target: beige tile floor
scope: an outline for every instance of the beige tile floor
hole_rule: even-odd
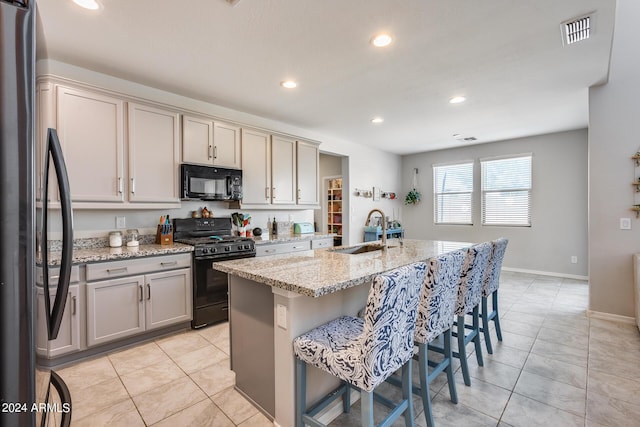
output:
[[[431,386],[435,421],[437,426],[640,426],[640,334],[635,326],[587,318],[588,288],[586,282],[552,277],[503,272],[499,297],[504,342],[497,343],[493,332],[494,354],[490,356],[483,350],[484,367],[478,367],[474,353],[469,355],[472,380],[472,387],[465,387],[458,369],[456,376],[459,404],[452,404],[442,375]],[[229,370],[229,337],[227,324],[220,324],[205,329],[181,333],[70,366],[58,371],[69,385],[73,400],[72,426],[272,426],[271,422],[234,390],[234,373]],[[359,402],[349,414],[343,414],[332,422],[331,426],[350,426],[359,424]],[[416,426],[426,426],[420,400],[415,396]],[[380,390],[390,395],[398,395],[398,390],[386,384]],[[385,410],[376,406],[376,416],[382,419]],[[393,425],[404,425],[402,418]]]

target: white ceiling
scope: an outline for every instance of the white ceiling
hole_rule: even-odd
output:
[[[69,0],[39,0],[38,59],[50,58],[191,97],[302,127],[321,134],[402,154],[465,145],[451,136],[456,133],[477,138],[479,143],[586,127],[588,123],[587,87],[606,81],[613,32],[615,0],[447,0],[242,0],[233,8],[223,0],[100,0],[104,7],[96,13],[80,9]],[[593,38],[567,47],[562,46],[560,22],[595,11]],[[374,48],[369,42],[373,34],[388,31],[395,39],[388,48]],[[289,77],[299,81],[298,89],[286,90],[278,84]],[[468,97],[465,104],[450,105],[448,99],[459,94]],[[384,117],[384,123],[376,125],[369,122],[375,115]]]

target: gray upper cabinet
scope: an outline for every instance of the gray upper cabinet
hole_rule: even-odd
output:
[[[128,102],[128,178],[127,182],[128,198],[129,202],[154,203],[179,203],[179,192],[178,188],[179,174],[180,123],[178,112],[148,105]]]
[[[241,169],[241,132],[239,127],[228,123],[213,120],[213,119],[188,115],[183,115],[183,125],[182,162],[237,169]]]
[[[319,149],[317,144],[304,141],[297,141],[297,205],[319,205],[319,153]]]

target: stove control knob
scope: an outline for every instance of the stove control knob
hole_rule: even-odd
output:
[[[203,248],[202,251],[203,254],[205,254],[209,253],[209,249],[207,248]]]
[[[225,251],[229,252],[231,250],[230,246],[226,246],[225,249]]]
[[[210,248],[210,252],[209,250],[210,253],[215,253],[217,252],[217,248]]]
[[[243,249],[243,245],[239,245],[238,248],[238,250],[242,250]]]
[[[244,249],[249,250],[250,249],[250,245],[246,244],[245,246],[244,244]]]

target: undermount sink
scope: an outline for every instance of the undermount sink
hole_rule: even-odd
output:
[[[332,249],[330,251],[339,253],[350,254],[360,254],[383,250],[384,246],[379,244],[365,244],[367,245],[362,245]],[[393,248],[397,246],[387,246],[387,248]]]

